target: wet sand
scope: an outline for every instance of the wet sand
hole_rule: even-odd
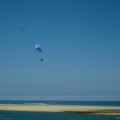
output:
[[[84,114],[92,114],[105,115],[109,115],[120,116],[120,106],[88,106],[72,105],[40,105],[24,104],[0,104],[0,110],[13,111],[29,111],[44,112],[62,112],[69,113]]]

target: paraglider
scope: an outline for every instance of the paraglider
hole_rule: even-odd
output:
[[[35,50],[39,51],[37,52],[42,52],[42,46],[38,44],[35,45]],[[41,61],[43,61],[43,58],[40,58]]]
[[[40,52],[42,52],[42,46],[38,44],[36,44],[35,47],[35,49],[39,51]]]
[[[43,61],[42,57],[40,60]]]

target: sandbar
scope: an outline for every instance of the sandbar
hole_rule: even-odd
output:
[[[69,113],[84,114],[92,114],[101,115],[105,115],[120,116],[120,106],[91,106],[75,105],[42,105],[26,104],[0,104],[0,110],[9,111],[24,111],[39,112],[62,112]]]

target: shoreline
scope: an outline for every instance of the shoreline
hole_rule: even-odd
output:
[[[35,112],[62,112],[66,113],[79,114],[88,114],[103,115],[116,116],[120,116],[120,106],[95,106],[79,105],[39,105],[23,104],[0,104],[0,110],[9,111],[20,111]]]

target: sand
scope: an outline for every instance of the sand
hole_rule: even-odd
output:
[[[64,112],[69,113],[84,114],[92,114],[105,115],[109,115],[120,116],[120,106],[88,106],[72,105],[36,105],[32,104],[34,105],[30,104],[0,104],[0,110],[13,111],[29,111],[44,112]]]

